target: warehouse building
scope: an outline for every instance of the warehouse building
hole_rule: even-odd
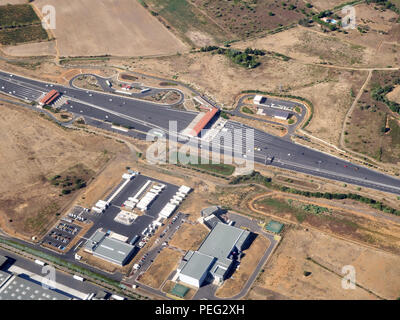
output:
[[[24,277],[20,275],[16,275],[8,272],[0,271],[0,300],[70,300],[71,297],[59,291],[44,287],[39,283],[27,277]]]
[[[234,261],[239,257],[249,238],[250,232],[219,222],[208,235],[198,250],[194,251],[189,250],[183,258],[181,263],[177,270],[178,274],[178,279],[182,282],[198,288],[204,283],[207,278],[213,279],[214,283],[221,284],[225,279]]]
[[[3,266],[4,265],[5,265],[8,260],[8,258],[4,256],[0,255],[0,271]]]
[[[110,237],[109,234],[104,232],[98,229],[88,240],[85,245],[84,248],[85,251],[92,254],[95,256],[112,263],[121,266],[125,265],[131,257],[134,252],[134,246],[120,240],[115,237]]]

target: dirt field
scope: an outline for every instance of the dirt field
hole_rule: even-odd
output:
[[[167,248],[162,250],[150,267],[140,278],[140,282],[154,288],[159,288],[163,283],[172,271],[174,271],[180,261],[181,256],[180,252]]]
[[[394,101],[395,102],[400,103],[400,85],[399,85],[395,87],[392,92],[390,92],[387,96],[387,97],[390,101]]]
[[[396,79],[400,79],[400,72],[374,72],[368,86],[367,86],[351,116],[350,125],[345,129],[348,131],[345,137],[345,144],[353,150],[367,155],[381,161],[389,163],[398,164],[400,155],[400,125],[396,119],[399,116],[392,116],[390,110],[385,103],[376,100],[370,95],[378,84],[381,87],[393,84]],[[392,91],[396,94],[396,91]]]
[[[243,252],[247,255],[241,259],[240,268],[234,272],[233,276],[225,281],[223,285],[216,291],[216,296],[219,297],[228,298],[232,297],[240,292],[247,281],[254,271],[257,265],[268,247],[270,243],[268,239],[259,234],[248,249]]]
[[[61,175],[75,166],[79,165],[88,172],[97,173],[114,155],[125,151],[124,145],[107,139],[77,131],[66,131],[55,124],[42,118],[38,114],[18,107],[1,104],[2,111],[0,118],[0,125],[2,136],[0,147],[2,156],[0,162],[0,176],[3,181],[8,181],[0,186],[0,224],[2,229],[13,234],[18,230],[19,235],[26,236],[43,232],[48,225],[54,222],[64,206],[68,204],[78,191],[72,192],[68,195],[60,196],[62,187],[53,185],[50,179],[56,175]],[[86,183],[91,183],[89,178]]]
[[[127,56],[162,55],[186,51],[186,46],[171,33],[136,1],[124,0],[85,0],[59,1],[38,0],[33,3],[40,10],[45,5],[53,5],[56,9],[57,14],[56,19],[57,27],[53,31],[57,40],[58,49],[61,56],[112,55]]]
[[[193,224],[184,223],[178,232],[176,232],[174,236],[170,242],[170,245],[181,249],[186,251],[189,250],[197,250],[200,245],[205,238],[209,231],[203,224],[191,225]]]
[[[194,5],[205,12],[212,20],[224,29],[232,33],[237,37],[244,38],[259,33],[276,28],[283,25],[288,25],[304,17],[312,11],[306,7],[304,1],[295,0],[291,0],[283,2],[269,0],[253,1],[240,0],[236,1],[216,0],[212,1],[204,0],[193,0]]]
[[[15,4],[23,4],[28,2],[25,0],[0,0],[0,5]]]
[[[0,49],[6,54],[11,56],[26,57],[35,56],[39,56],[56,55],[55,42],[53,41],[44,41],[46,42],[31,43],[23,44],[12,46],[4,46]]]
[[[318,10],[319,12],[325,10],[332,9],[337,6],[344,3],[348,2],[349,1],[341,0],[309,0],[307,2],[313,5],[317,12]]]
[[[370,5],[362,4],[355,6],[356,14],[356,20],[357,28],[348,30],[347,33],[341,33],[335,32],[335,37],[343,41],[345,41],[357,46],[362,46],[366,48],[365,51],[366,52],[365,61],[370,65],[376,65],[384,67],[398,65],[399,61],[399,55],[397,53],[399,49],[400,40],[399,25],[395,23],[398,16],[397,14],[390,10],[375,10],[380,7],[372,3]],[[379,62],[373,57],[379,54]],[[363,29],[363,33],[359,32]]]
[[[350,107],[354,99],[350,92],[357,94],[367,77],[367,72],[357,71],[335,70],[330,70],[325,82],[317,83],[313,86],[307,87],[292,91],[293,95],[305,97],[313,103],[314,107],[314,112],[313,117],[310,123],[307,127],[307,131],[317,137],[335,145],[339,144],[340,135],[346,112]]]
[[[248,204],[257,212],[261,212],[274,217],[295,223],[299,223],[304,227],[314,227],[327,232],[338,235],[398,254],[400,251],[399,243],[400,235],[400,220],[397,218],[397,224],[389,219],[384,219],[381,213],[365,205],[362,205],[350,200],[340,201],[336,201],[302,197],[295,195],[282,194],[278,193],[259,198],[253,203]]]
[[[400,294],[400,269],[397,267],[400,261],[398,256],[378,251],[340,240],[315,231],[294,230],[290,229],[286,234],[261,276],[256,283],[255,288],[248,294],[247,299],[265,299],[264,292],[271,298],[305,299],[379,299],[378,297],[389,299],[397,299]],[[342,275],[342,268],[345,264],[354,266],[356,273],[356,283],[366,289],[358,287],[354,290],[344,290],[341,285]],[[312,272],[309,276],[305,277],[304,272]],[[311,256],[311,260],[306,259]]]

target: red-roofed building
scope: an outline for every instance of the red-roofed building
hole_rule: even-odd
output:
[[[42,106],[48,104],[50,104],[56,99],[60,96],[59,92],[53,89],[54,90],[49,91],[40,101],[39,104]]]
[[[196,136],[198,136],[200,133],[202,129],[204,129],[207,124],[212,120],[219,110],[219,109],[214,107],[206,113],[204,115],[200,120],[193,128],[193,130]]]

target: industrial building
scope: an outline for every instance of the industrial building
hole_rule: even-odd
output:
[[[85,251],[92,254],[95,256],[112,263],[121,266],[125,265],[130,258],[134,252],[135,246],[132,245],[120,240],[116,237],[112,237],[107,233],[99,229],[88,239],[84,247]]]
[[[208,235],[197,251],[188,250],[177,270],[178,274],[178,279],[182,282],[198,288],[204,283],[207,278],[212,279],[214,283],[221,284],[225,279],[235,260],[239,257],[249,238],[250,232],[245,230],[241,229],[219,222]]]
[[[39,283],[29,278],[3,271],[0,271],[0,300],[70,300],[71,297],[59,291],[44,287]]]
[[[259,105],[263,104],[264,101],[265,103],[266,98],[260,95],[256,95],[253,100],[253,103]]]
[[[8,261],[8,258],[4,256],[0,255],[0,271],[4,264]]]

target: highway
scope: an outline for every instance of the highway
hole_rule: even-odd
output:
[[[188,126],[196,116],[196,112],[174,109],[172,105],[164,105],[122,96],[48,83],[11,74],[4,72],[0,72],[0,92],[27,101],[35,100],[44,93],[52,89],[56,89],[68,98],[68,103],[60,107],[89,119],[91,124],[97,124],[104,127],[104,121],[128,126],[139,131],[147,132],[151,128],[156,128],[162,130],[168,130],[170,120],[177,121],[179,132]],[[390,176],[351,163],[332,156],[294,143],[285,139],[277,137],[234,121],[227,121],[224,131],[214,138],[213,143],[219,145],[221,135],[228,134],[234,136],[239,130],[252,129],[255,137],[241,146],[225,145],[221,147],[220,152],[236,150],[238,157],[249,160],[253,158],[255,162],[271,165],[276,167],[299,172],[392,193],[400,195],[400,180]],[[197,147],[201,139],[195,138],[187,142]],[[171,132],[170,136],[179,136],[177,132]],[[127,133],[120,133],[132,136],[131,131]],[[244,135],[241,142],[246,142]],[[273,157],[272,163],[267,159]]]

